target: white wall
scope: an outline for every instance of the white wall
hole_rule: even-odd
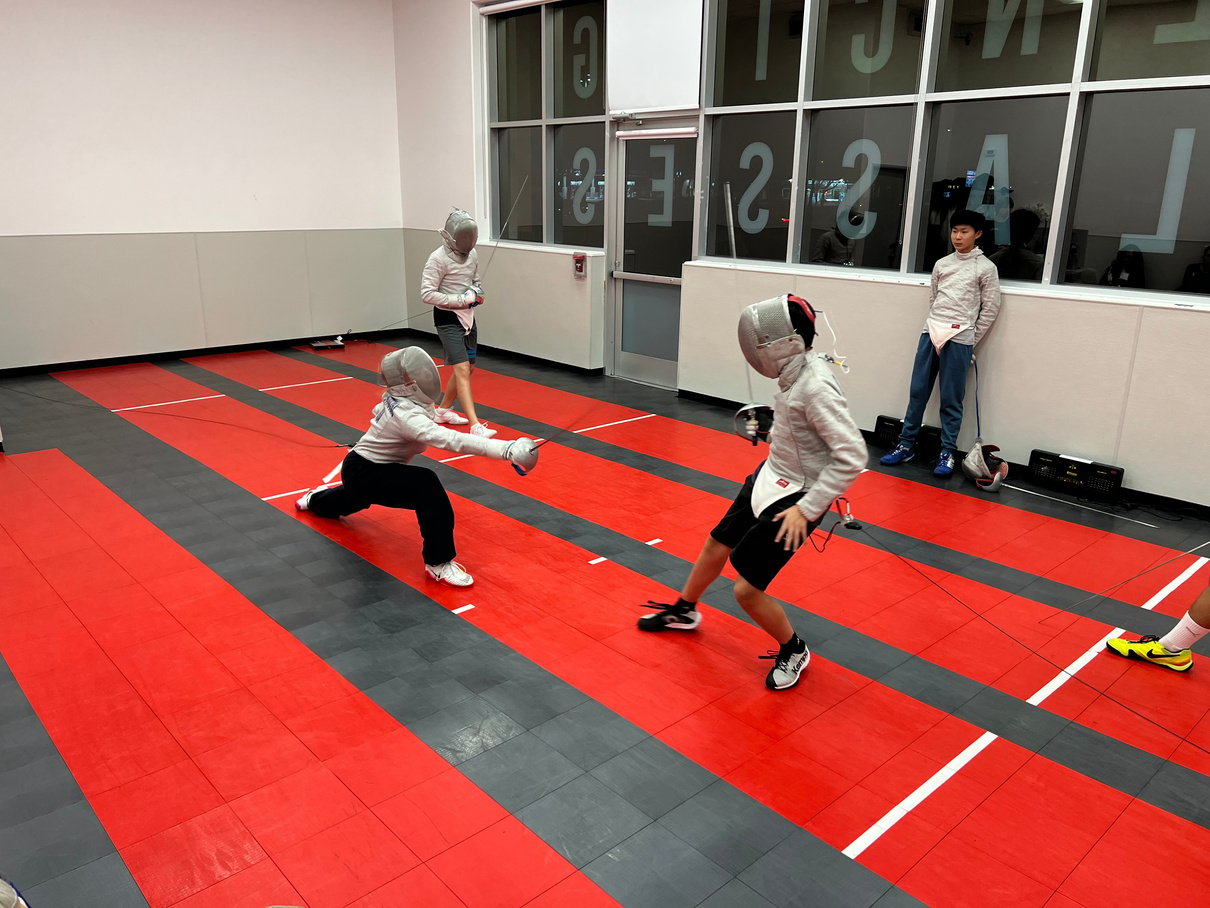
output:
[[[487,131],[477,126],[483,119],[476,114],[473,81],[480,50],[474,39],[479,15],[469,0],[393,0],[399,162],[403,226],[433,230],[434,240],[452,206],[465,208],[486,225],[486,212],[479,211],[485,194],[476,191],[477,155],[486,155]]]
[[[52,2],[0,1],[0,175],[0,235],[75,234],[373,228],[401,226],[391,0],[56,0]]]
[[[1210,348],[1210,313],[1161,305],[1139,306],[1103,299],[1078,300],[1049,297],[1040,289],[1007,289],[1000,318],[978,351],[983,438],[999,445],[1008,459],[1024,464],[1035,447],[1125,467],[1127,487],[1210,505],[1210,479],[1191,469],[1193,453],[1210,444],[1210,400],[1204,392],[1204,351]],[[736,344],[735,328],[741,308],[749,303],[790,291],[804,296],[825,311],[839,339],[839,353],[849,355],[850,375],[839,375],[858,425],[872,430],[878,415],[903,416],[913,355],[928,307],[928,290],[923,276],[919,282],[807,274],[788,269],[699,262],[685,266],[678,384],[681,389],[730,400],[771,402],[775,384],[758,376],[750,377]],[[965,449],[976,435],[972,376],[960,445]],[[816,350],[830,352],[832,340],[825,328],[818,336]],[[926,414],[926,424],[939,425],[935,398]]]

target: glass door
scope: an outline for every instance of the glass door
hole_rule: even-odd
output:
[[[620,129],[617,134],[619,153],[615,156],[617,204],[613,206],[613,258],[611,275],[612,327],[612,375],[671,389],[676,388],[682,264],[692,258],[695,208],[696,126]]]

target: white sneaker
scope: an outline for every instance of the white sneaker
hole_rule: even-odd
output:
[[[295,502],[296,508],[299,511],[308,511],[311,498],[315,493],[315,489],[306,493]]]
[[[759,658],[774,659],[774,665],[766,677],[766,686],[772,690],[783,690],[795,686],[809,663],[811,654],[804,642],[802,651],[795,652],[786,645],[781,646],[778,651],[771,651],[766,655]]]
[[[474,581],[472,576],[466,572],[462,565],[453,561],[435,565],[425,565],[426,574],[433,580],[445,583],[455,587],[469,587],[473,585]]]
[[[470,434],[485,438],[492,438],[497,434],[497,430],[489,428],[486,423],[478,422],[471,426]]]
[[[469,423],[468,419],[449,408],[435,407],[435,422],[448,425],[465,425]]]

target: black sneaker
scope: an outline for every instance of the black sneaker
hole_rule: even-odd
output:
[[[637,622],[640,629],[647,631],[678,630],[692,630],[698,627],[701,621],[701,614],[690,606],[678,606],[649,601],[646,605],[655,607],[661,610],[641,617]]]
[[[768,674],[765,681],[767,687],[772,690],[783,690],[795,686],[810,660],[810,652],[804,641],[799,641],[801,649],[794,649],[794,640],[782,646],[776,651],[770,651],[759,658],[775,660],[774,665]]]

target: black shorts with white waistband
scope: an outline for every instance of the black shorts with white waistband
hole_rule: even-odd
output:
[[[435,308],[434,321],[436,330],[443,347],[444,362],[449,366],[465,362],[475,363],[477,356],[477,323],[473,323],[469,332],[465,331],[461,322],[453,312]]]
[[[777,500],[762,511],[758,518],[752,511],[752,492],[759,467],[745,481],[740,491],[726,513],[710,534],[713,539],[731,549],[730,562],[740,576],[755,588],[764,591],[795,553],[786,549],[784,543],[775,541],[782,524],[773,517],[800,501],[806,491],[798,491]],[[808,523],[808,535],[819,525],[820,519]]]

